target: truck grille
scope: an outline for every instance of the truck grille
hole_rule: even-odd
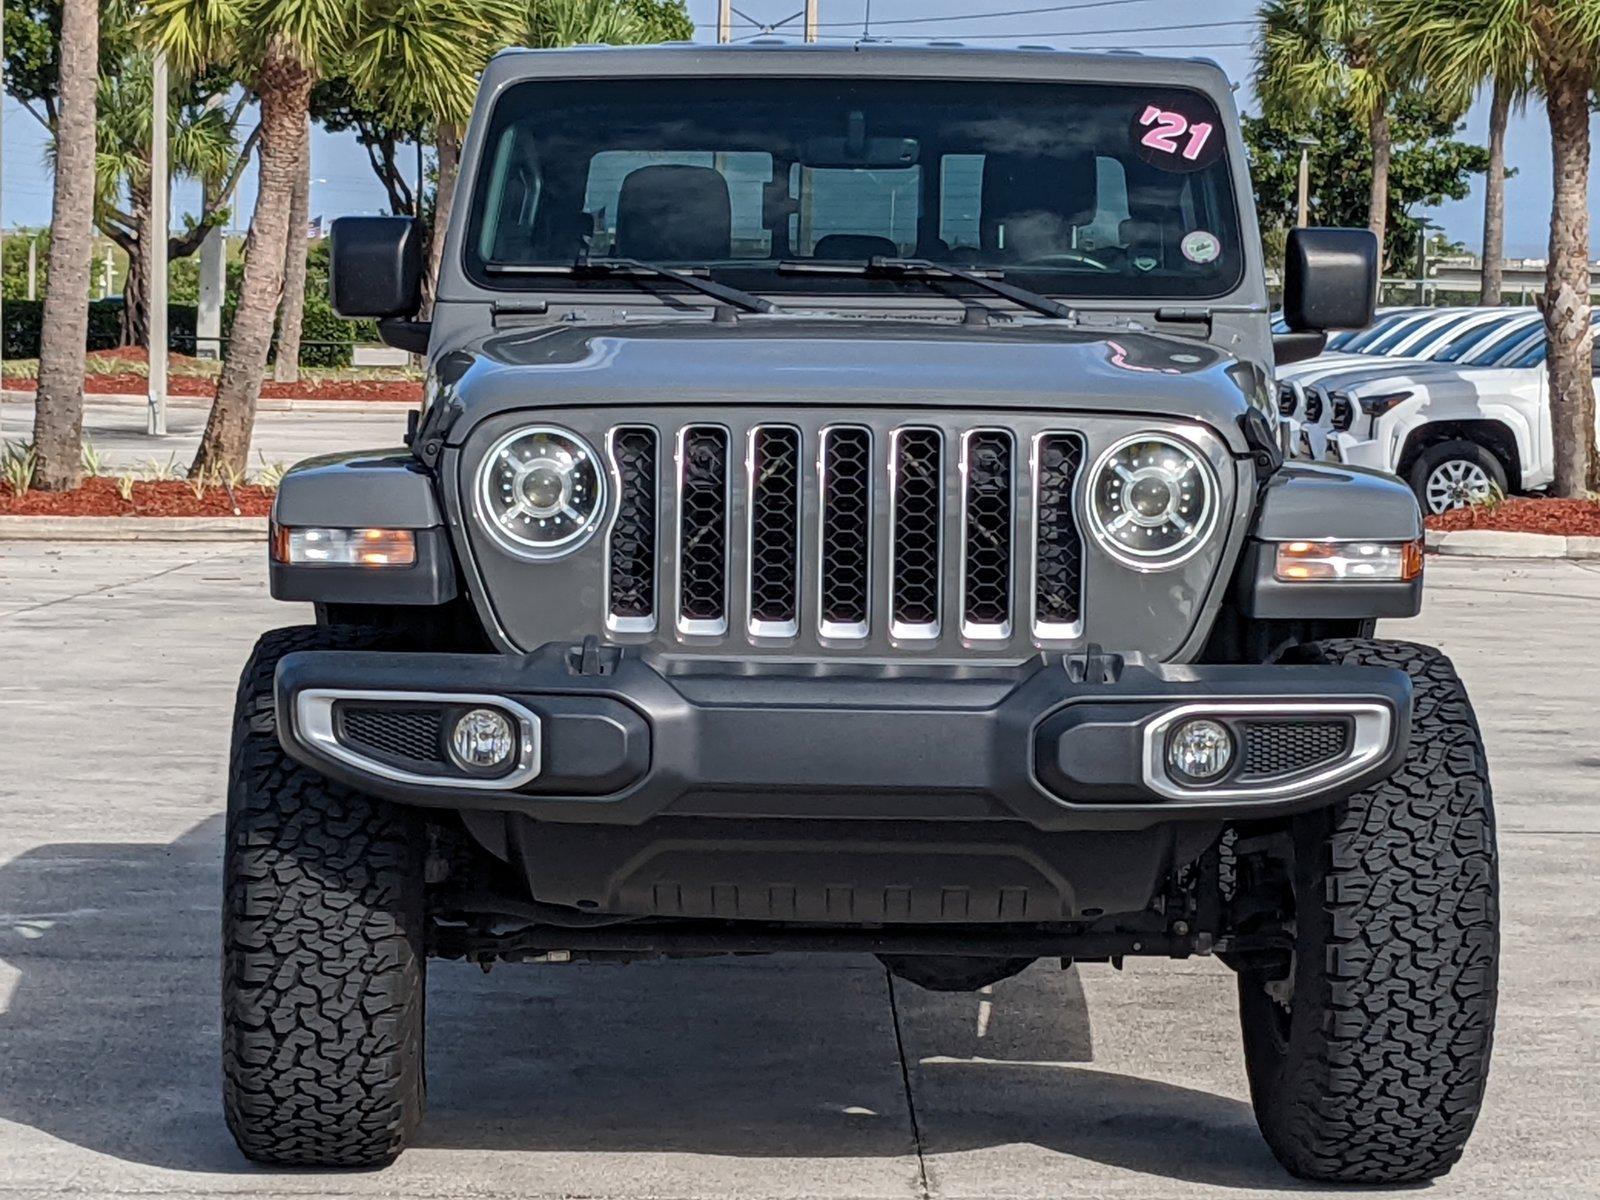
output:
[[[817,428],[756,421],[743,429],[696,423],[675,429],[628,425],[611,429],[607,441],[617,489],[617,511],[607,533],[606,627],[621,634],[671,630],[688,639],[739,638],[764,645],[802,637],[841,647],[877,639],[932,645],[957,627],[964,640],[1000,642],[1022,633],[1044,642],[1072,640],[1082,635],[1084,552],[1074,496],[1085,462],[1085,441],[1075,430],[1047,431],[1027,440],[1004,428],[840,423]],[[674,463],[661,462],[661,446],[676,446]]]

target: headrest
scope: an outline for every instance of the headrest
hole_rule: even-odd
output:
[[[726,259],[731,252],[731,201],[724,176],[712,168],[686,165],[661,164],[637,168],[624,177],[617,204],[617,255],[647,260],[694,261]]]
[[[892,239],[875,235],[855,234],[830,234],[819,239],[813,251],[813,258],[827,260],[864,260],[876,257],[900,257],[899,246]]]
[[[1071,229],[1089,224],[1094,218],[1098,196],[1097,169],[1093,153],[1085,152],[1062,155],[987,155],[984,163],[981,240],[986,250],[1004,250],[1009,258],[1025,258],[1071,250]]]

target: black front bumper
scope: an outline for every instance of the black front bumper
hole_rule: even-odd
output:
[[[1337,666],[1161,666],[1118,656],[1043,656],[1016,667],[764,662],[648,658],[591,644],[586,651],[554,644],[528,656],[306,651],[284,657],[277,672],[278,730],[287,753],[320,772],[376,795],[419,806],[516,814],[541,823],[619,827],[683,818],[806,819],[821,822],[1020,822],[1035,831],[1136,831],[1171,822],[1269,818],[1327,804],[1392,772],[1405,752],[1411,687],[1403,671]],[[311,698],[352,694],[509,702],[539,745],[513,787],[374,768],[310,727]],[[1209,789],[1177,786],[1161,772],[1159,734],[1174,715],[1215,715],[1225,723],[1266,715],[1283,722],[1347,718],[1363,722],[1345,764],[1255,785],[1236,779]]]

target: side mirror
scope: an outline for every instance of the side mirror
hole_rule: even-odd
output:
[[[1283,313],[1290,332],[1326,332],[1367,327],[1374,318],[1378,298],[1379,256],[1376,236],[1367,229],[1297,228],[1288,234],[1285,269]]]
[[[344,318],[411,318],[419,311],[421,300],[423,226],[416,218],[356,216],[334,219],[330,231],[330,296],[333,309]]]

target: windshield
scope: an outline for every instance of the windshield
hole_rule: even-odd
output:
[[[870,293],[923,287],[970,294],[970,285],[943,279],[839,277],[778,271],[783,262],[857,262],[874,257],[912,257],[974,269],[997,269],[1018,286],[1069,297],[1210,298],[1230,292],[1243,277],[1244,258],[1221,115],[1206,97],[1188,90],[1104,85],[891,80],[653,78],[645,80],[529,82],[510,87],[493,112],[474,193],[464,264],[474,281],[498,288],[541,287],[537,267],[568,268],[580,255],[628,257],[681,268],[707,268],[734,285],[755,290]],[[584,286],[627,287],[601,279]]]
[[[1364,353],[1370,345],[1400,325],[1410,328],[1413,322],[1418,322],[1424,318],[1419,315],[1407,312],[1402,312],[1379,318],[1377,322],[1363,331],[1358,332],[1341,347],[1344,352],[1355,353]]]
[[[1458,334],[1441,349],[1432,356],[1435,361],[1444,362],[1456,362],[1488,339],[1504,332],[1509,327],[1505,321],[1497,318],[1477,324],[1466,332]],[[1523,323],[1519,320],[1512,325],[1519,326]]]

